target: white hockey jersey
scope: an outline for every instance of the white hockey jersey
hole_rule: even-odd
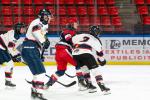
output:
[[[19,52],[16,48],[18,44],[17,41],[19,41],[15,39],[14,36],[14,30],[11,30],[7,32],[8,33],[2,34],[0,36],[1,41],[0,45],[0,49],[5,50],[7,49],[2,45],[2,43],[6,46],[9,53],[13,56],[18,54]]]
[[[78,34],[74,36],[73,36],[72,40],[73,44],[75,47],[72,53],[72,55],[78,55],[86,53],[89,53],[93,55],[93,52],[97,52],[95,51],[100,52],[102,51],[102,46],[100,41],[98,40],[100,39],[98,39],[93,36],[89,34],[84,33],[82,34]]]
[[[26,38],[30,40],[36,41],[41,43],[45,42],[45,35],[48,31],[47,32],[48,28],[48,24],[46,25],[42,24],[42,23],[38,17],[37,19],[33,20],[29,26],[28,30],[27,31]]]

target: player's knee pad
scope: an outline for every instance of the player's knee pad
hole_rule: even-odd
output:
[[[58,70],[60,71],[56,71],[56,75],[60,76],[59,77],[64,75],[65,74],[65,70]]]

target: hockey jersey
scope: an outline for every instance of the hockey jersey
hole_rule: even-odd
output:
[[[95,37],[92,35],[84,33],[80,34],[78,34],[72,37],[72,41],[74,46],[74,49],[72,54],[75,55],[79,55],[84,53],[88,53],[93,54],[94,50],[96,52],[101,52],[102,50],[102,45],[100,41],[97,37]]]
[[[42,23],[38,17],[37,19],[33,20],[29,26],[28,31],[27,29],[26,39],[35,41],[39,43],[41,43],[45,42],[46,38],[45,40],[45,35],[48,31],[48,24],[45,25],[43,24]]]
[[[15,37],[15,35],[14,30],[11,30],[7,32],[8,33],[2,34],[0,36],[0,49],[4,50],[8,50],[9,53],[13,56],[18,54],[19,52],[16,48],[18,43],[16,42],[18,41]]]

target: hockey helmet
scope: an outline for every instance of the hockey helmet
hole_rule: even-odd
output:
[[[47,9],[43,9],[39,11],[38,17],[39,17],[41,22],[45,25],[46,24],[48,24],[48,20],[45,20],[44,18],[45,14],[47,16],[52,16],[52,13]]]
[[[97,36],[98,35],[101,33],[100,27],[98,26],[90,26],[89,30],[91,35]]]

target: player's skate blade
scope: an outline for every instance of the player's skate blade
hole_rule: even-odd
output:
[[[49,100],[45,98],[44,99],[43,94],[37,92],[36,90],[32,89],[31,90],[31,98],[35,100],[35,99],[40,100]]]
[[[5,81],[5,86],[9,88],[9,87],[12,88],[16,87],[16,85],[10,81],[5,80],[7,81]]]

